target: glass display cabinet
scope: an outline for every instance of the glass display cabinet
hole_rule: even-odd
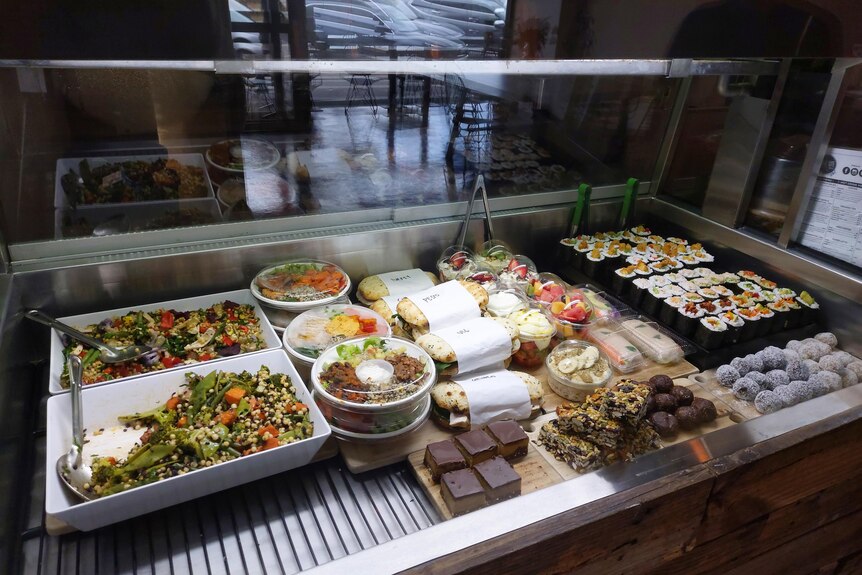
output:
[[[573,209],[586,183],[592,190],[585,230],[616,229],[631,177],[638,181],[631,222],[706,244],[733,269],[751,269],[816,293],[822,310],[819,327],[835,334],[846,352],[862,357],[859,323],[862,286],[862,150],[859,113],[862,84],[862,16],[849,1],[688,2],[658,7],[652,2],[587,2],[499,0],[196,0],[182,3],[83,1],[69,7],[46,1],[10,6],[0,32],[0,288],[3,298],[0,401],[6,408],[0,423],[0,513],[3,517],[0,571],[29,573],[102,572],[450,572],[643,569],[645,564],[704,570],[710,540],[723,557],[712,566],[742,566],[719,542],[770,518],[801,502],[818,521],[810,533],[794,532],[833,561],[859,561],[858,541],[840,552],[828,547],[831,529],[859,529],[856,506],[838,520],[829,515],[859,467],[847,452],[862,413],[862,387],[844,389],[780,412],[748,420],[448,521],[411,472],[405,457],[387,460],[385,443],[366,448],[362,456],[379,464],[360,474],[334,441],[316,463],[93,531],[75,532],[45,513],[46,410],[51,347],[48,330],[22,318],[31,308],[62,317],[247,288],[261,268],[297,257],[334,261],[356,282],[369,275],[412,268],[434,271],[439,254],[464,232],[468,247],[481,248],[493,220],[494,237],[575,284],[598,280],[567,270],[559,243],[573,228]],[[834,473],[815,474],[781,501],[756,491],[784,459],[798,466],[808,454]],[[738,521],[720,505],[722,485],[747,480],[764,513],[745,508],[745,493],[732,493]],[[762,547],[745,547],[753,562],[766,561],[791,541],[765,537]],[[487,195],[487,213],[470,201],[480,175]],[[704,522],[688,525],[679,504],[703,510]],[[662,533],[662,517],[681,526],[685,540]],[[641,521],[658,535],[625,542]],[[621,547],[584,543],[590,528]],[[706,352],[694,364],[696,373],[721,363]],[[268,308],[271,322],[282,330],[292,318]],[[707,521],[711,512],[727,521],[721,526]]]

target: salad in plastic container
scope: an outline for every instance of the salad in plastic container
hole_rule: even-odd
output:
[[[516,288],[525,291],[530,283],[538,279],[538,274],[536,266],[528,257],[521,255],[514,255],[509,261],[504,269],[498,274],[499,280],[501,285],[507,288]]]
[[[570,285],[555,274],[544,272],[529,283],[526,288],[526,295],[541,304],[548,305],[567,293],[571,289]]]
[[[310,366],[324,350],[347,339],[363,336],[382,336],[387,337],[391,335],[391,328],[383,317],[371,310],[357,305],[334,304],[308,310],[302,313],[290,323],[284,333],[283,341],[287,350],[293,357]]]
[[[513,256],[511,249],[506,243],[499,240],[490,240],[485,242],[476,257],[479,264],[484,266],[496,273],[499,273],[504,270]]]
[[[425,404],[430,389],[436,381],[436,371],[433,361],[424,350],[409,341],[388,337],[367,337],[348,340],[324,351],[315,362],[311,372],[315,401],[336,433],[342,430],[355,434],[388,434],[413,424],[419,416],[428,416]]]
[[[472,274],[479,271],[479,266],[476,260],[475,254],[467,248],[462,246],[450,246],[443,251],[438,259],[437,265],[438,275],[442,282],[458,279],[465,279]]]
[[[308,259],[291,261],[266,268],[258,273],[251,284],[252,294],[263,303],[279,308],[294,311],[304,311],[313,307],[333,302],[348,292],[351,286],[350,278],[341,268],[329,262]]]

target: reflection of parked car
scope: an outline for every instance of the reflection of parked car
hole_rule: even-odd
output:
[[[411,7],[425,21],[457,26],[464,33],[463,40],[470,45],[483,45],[486,41],[486,36],[489,32],[499,39],[504,23],[506,11],[506,0],[409,0]]]
[[[377,43],[385,45],[427,47],[435,47],[449,50],[462,48],[463,44],[460,39],[461,31],[452,25],[423,20],[401,0],[369,0],[363,1],[307,0],[306,5],[308,23],[313,26],[314,37],[318,43],[323,42],[332,47],[340,45],[353,44],[359,40],[373,44]]]
[[[231,35],[236,55],[241,58],[246,57],[261,56],[269,52],[268,45],[263,34],[257,32],[239,31],[232,30]],[[233,24],[240,23],[253,23],[255,22],[244,13],[252,10],[236,0],[229,0],[228,5],[230,13],[230,20],[233,28]]]

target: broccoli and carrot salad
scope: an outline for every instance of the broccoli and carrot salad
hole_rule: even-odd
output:
[[[124,459],[94,455],[91,466],[93,472],[91,483],[84,487],[95,497],[106,496],[302,440],[312,436],[314,430],[307,405],[297,399],[295,384],[286,374],[272,373],[265,365],[255,373],[214,371],[204,376],[191,373],[186,374],[186,388],[173,395],[162,405],[150,411],[118,417],[119,422],[134,430],[143,430],[140,441]]]
[[[92,384],[174,367],[181,364],[190,364],[265,349],[267,345],[262,332],[260,320],[253,305],[236,303],[228,300],[202,309],[187,311],[164,309],[149,312],[133,311],[121,316],[106,319],[99,323],[87,326],[82,331],[108,345],[119,348],[135,344],[155,347],[153,351],[136,360],[112,364],[102,363],[99,358],[99,351],[74,340],[65,339],[64,357],[74,354],[81,358],[83,367],[83,385]],[[70,384],[65,366],[60,383],[67,388]]]

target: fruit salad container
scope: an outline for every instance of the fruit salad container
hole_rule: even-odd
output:
[[[514,255],[509,261],[505,268],[498,275],[500,284],[506,288],[512,288],[519,289],[526,292],[527,286],[532,282],[538,279],[539,275],[534,262],[527,257],[522,255]]]

